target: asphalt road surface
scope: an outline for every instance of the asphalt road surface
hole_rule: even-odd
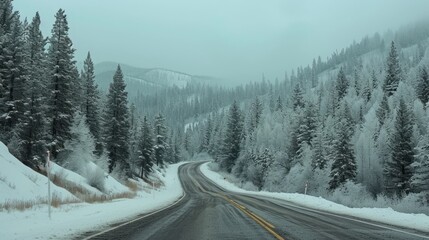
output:
[[[179,167],[179,175],[185,194],[178,202],[170,207],[150,214],[144,215],[130,222],[124,223],[98,233],[89,233],[79,238],[92,239],[125,239],[134,240],[151,239],[155,240],[160,239],[197,240],[212,239],[301,239],[345,239],[349,240],[356,239],[396,239],[400,240],[409,239],[429,239],[429,234],[408,230],[360,219],[317,211],[301,207],[286,201],[263,197],[244,194],[238,194],[226,191],[203,176],[199,169],[200,163],[190,163]]]

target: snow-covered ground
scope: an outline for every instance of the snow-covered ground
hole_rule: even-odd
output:
[[[413,214],[397,212],[390,208],[352,208],[329,201],[321,197],[316,197],[302,194],[292,193],[286,193],[268,192],[262,191],[258,192],[245,190],[238,187],[229,181],[228,180],[228,176],[225,177],[218,173],[210,170],[209,163],[205,163],[200,168],[202,173],[208,178],[220,186],[227,190],[235,192],[251,194],[285,200],[296,204],[303,207],[341,215],[344,216],[353,216],[362,219],[366,219],[377,222],[385,223],[391,225],[413,229],[426,232],[429,232],[429,216],[422,214]]]
[[[9,201],[35,201],[35,206],[24,211],[0,209],[0,239],[69,239],[84,232],[102,229],[113,223],[125,221],[143,213],[148,213],[172,204],[184,194],[178,176],[178,167],[183,163],[171,165],[164,171],[158,173],[158,178],[164,183],[160,188],[151,189],[146,187],[138,191],[135,198],[129,199],[116,199],[109,202],[91,204],[87,203],[80,203],[64,204],[57,208],[52,208],[52,219],[48,219],[48,208],[46,204],[40,204],[40,199],[46,199],[47,189],[47,178],[35,172],[24,165],[10,154],[5,146],[0,143],[0,163],[2,167],[0,171],[0,204]],[[87,184],[82,176],[53,164],[52,172],[61,175],[65,179],[79,185],[94,194],[104,194]],[[119,193],[129,189],[118,182],[113,178],[109,176],[105,183],[107,191],[113,193]],[[63,188],[50,184],[55,195],[63,199],[71,199],[78,200],[73,194]]]

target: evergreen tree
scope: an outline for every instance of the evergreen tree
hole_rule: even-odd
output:
[[[130,167],[128,162],[130,154],[129,151],[129,133],[130,125],[128,117],[128,106],[127,93],[125,90],[126,85],[125,84],[122,71],[119,64],[113,78],[113,81],[110,85],[107,100],[106,111],[104,117],[105,145],[109,160],[109,172],[110,174],[117,165],[121,171],[129,177],[131,174]]]
[[[353,148],[351,141],[353,124],[344,117],[340,116],[337,121],[336,132],[336,137],[333,143],[333,162],[330,175],[331,179],[329,183],[329,188],[333,190],[348,181],[354,181],[356,177],[357,172],[356,161]],[[342,115],[347,115],[346,110],[348,108],[344,108]]]
[[[276,102],[276,106],[275,110],[277,111],[281,111],[279,112],[283,111],[283,106],[282,101],[280,96],[279,96]]]
[[[9,92],[10,90],[9,86],[11,66],[10,62],[12,58],[11,54],[13,50],[11,48],[12,42],[11,44],[12,38],[11,37],[13,25],[16,19],[17,12],[13,12],[12,1],[10,0],[5,0],[0,2],[0,118],[2,127],[2,131],[0,136],[3,141],[7,140],[10,136],[11,129],[7,125],[8,112],[9,108],[7,103],[5,102],[9,101],[10,96]]]
[[[152,172],[153,160],[153,153],[154,147],[153,138],[149,122],[145,116],[142,123],[140,136],[138,148],[138,161],[140,169],[140,178],[147,177],[150,172]]]
[[[371,74],[372,87],[373,89],[377,89],[378,87],[378,81],[375,71],[373,70]]]
[[[376,115],[381,126],[384,124],[385,120],[387,117],[390,111],[388,101],[387,95],[385,94],[383,94],[383,97],[376,112]]]
[[[54,157],[56,157],[63,147],[65,141],[71,139],[70,129],[72,122],[74,108],[70,99],[71,99],[73,94],[71,86],[73,80],[73,71],[75,62],[73,59],[74,50],[72,47],[72,43],[68,35],[68,31],[69,29],[65,13],[61,8],[57,13],[55,22],[53,26],[48,55],[49,78],[50,78],[49,86],[50,96],[48,114],[50,121],[50,141],[49,146]]]
[[[240,153],[240,148],[242,137],[243,131],[243,127],[242,118],[240,110],[236,101],[234,101],[229,110],[226,129],[225,136],[222,147],[223,155],[220,166],[229,173],[230,173]]]
[[[154,152],[154,156],[157,166],[163,167],[164,166],[164,162],[166,155],[165,156],[168,147],[169,147],[167,143],[167,129],[165,125],[165,118],[160,114],[159,114],[155,117],[154,126],[155,139]]]
[[[256,170],[253,177],[253,183],[257,186],[259,190],[261,190],[265,183],[266,178],[269,173],[269,169],[271,166],[273,162],[273,157],[269,149],[265,148],[262,153],[261,153],[256,156],[251,157],[253,160],[256,166]],[[254,155],[251,152],[250,156]]]
[[[205,130],[203,131],[203,135],[201,140],[200,151],[201,152],[207,152],[209,149],[211,137],[212,131],[212,125],[213,125],[211,116],[209,116],[207,120],[207,122],[205,126]]]
[[[413,170],[413,175],[411,179],[411,187],[414,192],[424,192],[429,194],[429,144],[429,140],[428,136],[424,136],[419,143],[418,147],[416,149],[417,154],[416,155],[416,161],[411,165]],[[429,195],[427,199],[429,202]]]
[[[86,116],[86,122],[88,126],[90,131],[94,138],[96,143],[96,153],[99,157],[102,152],[102,146],[100,133],[99,110],[99,97],[97,88],[97,84],[95,82],[94,67],[89,51],[87,57],[84,63],[84,70],[82,76],[83,80],[84,92],[84,105],[83,109]]]
[[[389,55],[387,59],[387,65],[386,76],[384,82],[383,89],[387,95],[387,96],[391,96],[396,90],[399,84],[401,77],[401,70],[399,62],[399,59],[396,47],[395,48],[395,43],[392,41],[390,50]]]
[[[10,33],[3,36],[5,40],[1,42],[4,44],[2,53],[3,55],[1,60],[3,61],[0,65],[0,73],[3,80],[4,95],[3,99],[5,103],[4,109],[5,111],[1,116],[3,129],[6,133],[5,140],[10,140],[12,133],[16,134],[16,125],[22,120],[24,112],[25,85],[28,78],[28,52],[26,49],[25,37],[22,23],[20,22],[18,14],[12,15]]]
[[[347,94],[348,86],[349,88],[349,83],[344,72],[343,68],[341,67],[338,73],[336,83],[336,88],[337,92],[338,102]]]
[[[260,101],[258,97],[256,97],[254,102],[252,104],[249,114],[250,117],[249,122],[249,127],[248,131],[250,135],[258,126],[260,122],[263,109],[262,103]]]
[[[19,124],[20,154],[21,160],[25,163],[31,163],[31,165],[38,165],[43,163],[46,152],[46,129],[47,123],[45,119],[46,108],[45,104],[46,98],[43,93],[46,93],[46,88],[44,80],[46,76],[44,70],[46,66],[46,61],[45,46],[46,42],[40,30],[40,17],[37,12],[29,27],[28,36],[28,44],[27,49],[29,58],[28,63],[29,73],[29,77],[26,83],[25,92],[24,107],[25,111],[22,120]]]
[[[417,91],[416,91],[419,98],[425,106],[426,106],[429,100],[429,78],[428,73],[426,67],[422,67],[420,71],[420,76],[418,80]]]
[[[403,193],[408,193],[410,190],[410,182],[412,175],[411,165],[414,161],[414,155],[412,142],[413,130],[413,122],[411,114],[412,114],[407,108],[403,99],[401,99],[397,110],[394,124],[394,128],[391,137],[390,146],[392,150],[391,159],[385,163],[384,170],[385,179],[386,181],[385,186],[388,193],[400,195]]]
[[[292,97],[293,107],[294,110],[297,110],[297,108],[302,108],[304,107],[303,94],[303,93],[299,84],[296,84],[294,89]]]
[[[313,154],[312,165],[313,170],[317,168],[322,169],[324,169],[327,164],[327,160],[324,155],[324,143],[323,128],[321,124],[315,131],[315,135],[312,141],[313,150]]]

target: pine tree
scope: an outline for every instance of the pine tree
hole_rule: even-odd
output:
[[[0,118],[2,127],[2,131],[0,137],[2,141],[6,141],[10,136],[11,129],[7,127],[7,121],[8,115],[7,113],[9,109],[8,105],[5,103],[10,99],[9,90],[10,64],[8,64],[12,57],[11,54],[12,51],[11,46],[12,46],[11,39],[12,29],[17,13],[13,11],[12,2],[11,0],[0,1]]]
[[[250,117],[249,122],[249,127],[248,131],[250,135],[258,126],[261,120],[261,117],[263,109],[262,103],[260,101],[258,97],[256,97],[254,102],[252,104],[249,114]]]
[[[4,44],[2,54],[2,61],[0,71],[3,80],[4,96],[5,105],[4,110],[6,111],[2,114],[1,118],[3,125],[3,131],[9,133],[6,137],[6,142],[12,137],[12,133],[16,134],[16,125],[22,120],[24,112],[25,85],[28,78],[28,55],[27,57],[28,52],[25,48],[26,46],[23,26],[19,19],[19,15],[17,14],[12,15],[10,34],[3,36],[5,40],[1,42]]]
[[[391,136],[390,147],[392,150],[391,159],[385,163],[384,170],[384,174],[386,182],[385,186],[388,193],[400,195],[404,193],[408,193],[410,190],[410,182],[412,175],[411,165],[414,161],[414,155],[412,143],[413,127],[412,113],[408,109],[403,99],[401,99],[396,113],[396,118],[394,124],[394,128]]]
[[[381,127],[384,124],[385,120],[387,117],[390,111],[388,101],[387,95],[385,94],[383,94],[383,96],[382,100],[379,105],[378,109],[376,110],[376,114]]]
[[[344,72],[343,68],[341,67],[338,73],[336,83],[336,88],[337,92],[338,102],[345,96],[348,90],[349,84],[349,83]]]
[[[152,170],[153,162],[153,153],[154,147],[153,138],[151,130],[150,125],[145,115],[141,126],[141,131],[138,148],[138,161],[140,169],[140,176],[141,178],[146,177],[148,177],[148,174],[154,170]]]
[[[282,101],[280,96],[279,96],[276,102],[276,106],[275,111],[279,111],[282,112],[283,110],[283,106]]]
[[[130,154],[129,151],[129,133],[130,125],[128,117],[128,106],[127,93],[125,90],[126,85],[125,84],[122,71],[119,64],[113,78],[113,81],[110,85],[107,100],[106,111],[104,117],[105,145],[109,160],[109,174],[118,165],[121,171],[129,177],[131,174],[130,167],[128,162]]]
[[[40,17],[37,12],[29,27],[28,36],[28,47],[27,45],[29,60],[29,77],[26,83],[24,105],[25,112],[22,120],[19,124],[19,139],[21,146],[20,153],[21,160],[25,163],[30,162],[32,166],[40,164],[44,161],[46,141],[46,129],[47,123],[45,119],[46,107],[45,103],[46,99],[43,93],[46,93],[46,86],[44,80],[46,75],[44,71],[46,64],[46,59],[45,48],[46,42],[40,30]]]
[[[292,97],[293,107],[294,110],[297,110],[297,108],[302,108],[304,107],[303,94],[303,93],[299,84],[296,84],[294,89]]]
[[[67,34],[69,29],[65,13],[61,8],[57,13],[55,22],[53,26],[48,55],[49,76],[50,80],[49,85],[50,97],[48,113],[50,120],[50,146],[53,156],[56,157],[63,147],[65,141],[71,139],[70,129],[72,122],[74,107],[71,102],[73,91],[71,84],[76,79],[73,79],[74,73],[73,73],[75,61],[73,59],[74,50],[72,47],[72,42]]]
[[[240,110],[236,101],[234,101],[229,110],[226,129],[225,136],[222,146],[223,156],[221,160],[221,167],[229,173],[230,173],[239,155],[241,149],[240,148],[242,137],[243,131],[243,127],[242,118]]]
[[[401,70],[399,62],[399,59],[396,47],[395,48],[395,44],[392,40],[391,47],[391,51],[390,49],[389,55],[387,59],[387,65],[386,76],[384,82],[383,89],[387,96],[391,96],[396,90],[399,84],[401,77]]]
[[[323,128],[321,124],[315,131],[315,135],[312,141],[313,150],[313,154],[312,165],[313,170],[317,168],[321,169],[325,168],[327,164],[327,160],[325,156],[324,155],[324,143]]]
[[[96,142],[96,153],[99,157],[102,152],[102,145],[100,136],[99,107],[99,97],[97,88],[97,84],[95,82],[94,67],[89,51],[87,57],[84,63],[84,70],[82,76],[83,80],[84,92],[84,103],[83,109],[86,116],[86,122]]]
[[[317,126],[316,117],[316,111],[315,107],[313,103],[309,101],[309,102],[306,103],[305,108],[303,114],[299,123],[299,130],[297,134],[297,142],[298,146],[297,155],[300,160],[302,156],[302,154],[306,146],[311,146],[312,144],[312,139],[314,138],[315,132]]]
[[[354,181],[356,177],[357,172],[356,161],[353,148],[351,141],[353,125],[343,116],[348,114],[346,113],[347,108],[343,108],[341,116],[339,116],[336,128],[336,137],[333,143],[333,162],[330,175],[331,179],[329,183],[329,188],[333,190],[340,186],[348,181]]]
[[[423,136],[416,149],[416,160],[411,166],[413,170],[413,175],[411,179],[411,187],[414,192],[424,192],[429,194],[429,144],[429,140],[428,136]],[[429,201],[429,195],[427,200]]]
[[[253,160],[256,166],[256,169],[255,176],[253,176],[253,183],[257,186],[259,190],[261,190],[265,183],[266,178],[269,173],[269,169],[271,166],[273,162],[273,157],[269,149],[265,148],[262,153],[261,153],[256,156],[252,157]]]
[[[211,137],[212,131],[212,125],[213,125],[211,116],[209,116],[206,123],[205,128],[202,134],[203,134],[201,141],[200,150],[200,152],[207,152],[209,149]]]
[[[418,80],[417,91],[416,91],[419,98],[425,106],[426,106],[429,100],[429,78],[428,73],[426,67],[422,67],[420,71],[420,76]]]
[[[154,156],[157,166],[163,167],[166,156],[166,152],[168,147],[169,147],[167,143],[167,129],[165,123],[165,118],[160,114],[159,114],[155,117],[154,126],[155,141],[154,150]]]
[[[378,87],[378,81],[375,71],[373,70],[371,74],[372,87],[373,89],[377,89]]]

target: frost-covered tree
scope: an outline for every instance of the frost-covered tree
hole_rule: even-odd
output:
[[[28,78],[28,51],[26,51],[26,47],[24,29],[23,25],[19,19],[19,15],[17,13],[12,16],[10,33],[3,36],[5,39],[3,43],[5,44],[2,53],[2,61],[0,72],[3,81],[5,92],[3,93],[5,97],[5,112],[0,116],[3,123],[3,131],[5,131],[8,136],[5,138],[9,140],[12,136],[12,133],[16,135],[16,125],[22,120],[24,112],[25,85]]]
[[[49,89],[50,98],[49,102],[48,115],[50,122],[49,131],[50,129],[50,141],[49,146],[54,157],[56,157],[63,147],[65,141],[71,139],[70,127],[71,127],[74,110],[74,107],[71,100],[73,96],[72,82],[76,80],[73,74],[75,61],[73,60],[74,50],[72,47],[72,42],[68,35],[68,31],[69,29],[65,11],[61,9],[55,14],[55,22],[51,31],[52,35],[49,41],[50,45],[48,53]]]
[[[130,125],[128,117],[128,106],[127,93],[125,90],[126,85],[124,81],[122,71],[119,64],[113,78],[113,82],[110,85],[107,97],[107,102],[104,117],[104,136],[105,146],[109,160],[109,174],[113,171],[117,165],[122,173],[130,177],[131,173],[129,163],[129,131]]]
[[[324,154],[323,128],[321,124],[316,128],[315,132],[314,137],[312,140],[313,151],[312,160],[312,164],[313,170],[317,168],[321,169],[325,168],[327,164],[327,160]]]
[[[155,162],[158,166],[163,167],[166,156],[166,152],[169,147],[167,143],[167,128],[165,124],[165,119],[162,114],[158,114],[155,118],[154,123],[154,132],[155,138],[154,153]]]
[[[413,192],[424,192],[429,194],[429,140],[428,136],[423,136],[416,149],[416,160],[411,166],[413,170],[413,175],[411,179],[411,188]],[[429,201],[429,196],[427,200]]]
[[[387,63],[386,76],[384,82],[383,89],[387,95],[387,96],[391,96],[397,90],[399,83],[401,79],[401,66],[400,68],[398,53],[394,42],[392,40],[390,51],[387,59]]]
[[[336,137],[333,143],[333,162],[330,175],[331,179],[329,183],[329,187],[331,190],[335,189],[348,181],[354,181],[356,177],[356,162],[353,147],[351,142],[352,132],[353,125],[343,116],[347,114],[347,108],[345,108],[341,111],[345,112],[337,119],[336,132]]]
[[[381,126],[383,125],[387,117],[390,112],[389,104],[388,103],[388,99],[386,94],[383,94],[383,97],[380,103],[376,112],[376,115]]]
[[[283,111],[283,105],[281,97],[279,96],[276,101],[276,104],[275,111],[281,111],[279,112]]]
[[[47,122],[45,118],[46,108],[46,97],[44,93],[46,93],[45,77],[46,75],[44,69],[46,67],[45,40],[40,29],[40,17],[37,12],[28,28],[28,42],[27,46],[28,56],[28,65],[29,73],[25,88],[24,111],[23,117],[19,124],[19,132],[18,132],[20,144],[20,157],[23,162],[30,162],[33,164],[40,164],[44,161],[44,157],[46,153],[46,133]]]
[[[342,67],[341,67],[338,73],[336,83],[336,90],[337,92],[338,102],[345,96],[348,90],[349,84],[349,82]]]
[[[301,88],[299,84],[297,83],[293,91],[292,97],[293,109],[296,110],[298,108],[303,108],[304,106],[303,93]]]
[[[241,148],[240,147],[242,138],[243,130],[243,126],[241,112],[236,101],[234,101],[229,110],[226,128],[225,133],[225,137],[222,146],[223,156],[221,160],[221,167],[229,173],[230,173],[240,153]]]
[[[250,153],[250,158],[252,159],[255,166],[255,167],[252,178],[253,179],[253,183],[257,186],[259,190],[261,190],[265,183],[265,178],[266,180],[268,173],[269,175],[269,169],[271,166],[273,162],[273,157],[269,149],[265,148],[262,152],[256,155],[257,156],[253,155],[253,159],[251,154]]]
[[[200,152],[205,152],[209,151],[209,145],[210,147],[212,136],[211,138],[213,125],[211,116],[209,116],[205,125],[205,128],[202,133],[202,137],[200,147]]]
[[[86,120],[91,133],[96,141],[96,154],[101,156],[102,150],[101,135],[100,131],[99,102],[99,97],[97,88],[97,84],[95,82],[94,66],[89,51],[87,57],[84,62],[84,68],[82,76],[83,81],[84,93],[83,109],[86,116]]]
[[[146,116],[144,116],[141,127],[141,131],[139,140],[138,149],[138,164],[140,168],[140,178],[147,177],[150,172],[152,172],[153,160],[153,153],[154,147],[153,138],[151,130],[150,124],[147,119]]]
[[[258,97],[256,97],[250,108],[249,117],[248,129],[248,133],[251,134],[258,126],[261,120],[262,110],[263,112],[263,107],[261,102]]]
[[[394,123],[394,128],[390,138],[390,146],[392,150],[391,155],[391,159],[386,162],[384,167],[385,185],[387,191],[391,194],[396,194],[400,196],[401,194],[410,192],[410,182],[412,175],[411,165],[414,161],[414,155],[412,142],[413,130],[413,119],[411,111],[409,111],[403,99],[401,99],[396,113],[396,117]]]
[[[418,79],[418,83],[416,91],[418,96],[422,103],[426,106],[429,100],[429,78],[428,73],[426,67],[422,67],[420,71],[420,75]]]

